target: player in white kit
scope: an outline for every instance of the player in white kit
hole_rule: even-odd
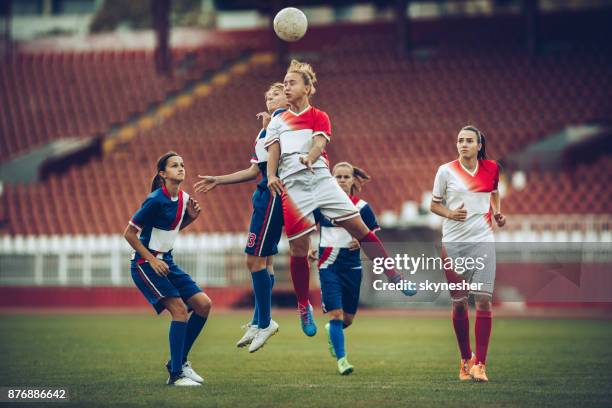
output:
[[[310,65],[293,59],[284,78],[285,93],[290,109],[273,118],[268,126],[265,145],[269,152],[268,165],[268,185],[271,192],[282,195],[283,213],[286,233],[290,244],[291,272],[295,287],[303,330],[309,336],[316,334],[316,327],[312,318],[312,307],[308,300],[309,266],[307,257],[310,245],[310,233],[316,229],[313,211],[318,208],[321,213],[345,229],[359,241],[364,252],[370,259],[388,257],[380,241],[361,219],[358,209],[337,183],[331,174],[325,148],[331,139],[331,123],[326,113],[310,105],[310,98],[315,92],[316,75]],[[403,278],[393,269],[388,269],[384,272],[390,280],[397,282]]]
[[[486,159],[485,136],[474,126],[465,126],[459,133],[457,139],[458,159],[440,166],[435,177],[431,207],[431,211],[445,218],[443,225],[443,249],[442,258],[454,260],[473,258],[473,269],[459,268],[456,262],[454,268],[444,267],[447,280],[454,283],[468,282],[479,285],[479,289],[472,291],[463,290],[451,291],[452,303],[452,320],[461,355],[459,379],[464,380],[488,381],[485,365],[492,324],[491,304],[495,275],[495,253],[492,220],[501,228],[507,221],[500,211],[501,202],[498,190],[499,170],[497,162]],[[476,339],[476,355],[472,354],[469,337],[468,298],[470,294],[474,294],[476,307],[475,335]]]

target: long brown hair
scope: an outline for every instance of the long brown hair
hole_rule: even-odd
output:
[[[332,174],[339,167],[345,167],[351,170],[354,181],[350,191],[350,195],[354,195],[359,192],[360,192],[364,184],[371,181],[371,177],[366,171],[361,168],[354,166],[348,162],[339,162],[333,167]]]
[[[153,179],[151,185],[151,193],[164,185],[164,179],[158,173],[165,170],[168,159],[174,156],[179,156],[179,154],[173,151],[169,151],[160,157],[157,162],[157,173]]]

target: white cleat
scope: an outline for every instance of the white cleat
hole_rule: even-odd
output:
[[[166,385],[179,386],[201,386],[202,384],[191,379],[182,374],[174,378],[172,376],[168,378]]]
[[[236,344],[237,347],[240,348],[244,347],[248,345],[252,342],[256,335],[258,330],[259,330],[257,326],[251,325],[250,323],[245,326],[242,328],[246,327],[246,331],[242,337]]]
[[[182,375],[192,380],[201,384],[204,382],[204,379],[194,371],[189,361],[188,361],[183,364],[182,369]]]
[[[266,328],[258,330],[256,334],[249,347],[249,352],[252,353],[258,350],[263,347],[267,340],[272,336],[277,333],[279,329],[279,325],[274,321],[270,319],[270,325]]]

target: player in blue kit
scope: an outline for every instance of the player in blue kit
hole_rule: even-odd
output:
[[[196,284],[190,276],[174,263],[172,252],[173,246],[180,230],[186,227],[198,217],[201,210],[198,203],[179,187],[185,176],[184,160],[175,152],[168,152],[159,158],[157,164],[157,173],[152,183],[151,192],[129,222],[124,233],[125,238],[134,250],[131,265],[131,275],[136,285],[158,314],[167,309],[172,317],[169,333],[170,353],[170,361],[165,365],[170,375],[166,384],[177,386],[200,386],[204,380],[192,369],[187,357],[194,342],[202,330],[207,320],[212,304],[209,298]]]
[[[286,109],[287,103],[282,83],[274,83],[265,94],[266,105],[268,112],[261,112],[257,116],[262,118],[263,126],[256,139],[250,167],[246,169],[230,174],[218,176],[199,176],[202,180],[198,181],[194,186],[196,192],[208,192],[218,185],[233,184],[254,180],[261,172],[262,178],[258,184],[252,199],[253,211],[245,251],[247,255],[247,267],[251,273],[255,302],[254,314],[251,322],[246,325],[246,331],[236,345],[241,348],[249,345],[249,352],[254,352],[263,347],[267,340],[278,331],[279,326],[271,317],[271,296],[274,283],[273,256],[278,253],[277,246],[281,236],[283,225],[283,216],[280,196],[273,196],[267,187],[267,162],[268,154],[263,144],[266,137],[266,128],[271,118],[283,113]]]
[[[351,325],[358,308],[362,270],[359,242],[344,229],[326,218],[318,210],[314,212],[316,221],[320,223],[320,239],[318,255],[318,264],[322,296],[323,310],[328,314],[330,321],[325,326],[327,334],[330,354],[337,359],[338,372],[342,375],[347,375],[353,372],[353,366],[348,362],[345,349],[344,329]],[[360,191],[363,184],[371,179],[365,171],[346,162],[342,162],[335,165],[332,172],[342,190],[348,194],[352,202],[359,210],[361,217],[372,233],[380,229],[375,216],[368,203],[354,195]],[[310,259],[317,259],[315,250],[311,250]]]
[[[315,211],[316,219],[320,225],[319,251],[317,264],[321,283],[323,310],[329,317],[329,322],[325,326],[330,354],[338,360],[338,372],[343,375],[347,375],[353,372],[353,367],[347,360],[344,345],[344,329],[348,327],[353,323],[359,302],[359,289],[361,285],[361,256],[359,248],[359,242],[344,229],[323,216],[319,211]],[[365,171],[346,162],[341,162],[334,166],[332,173],[342,190],[347,194],[358,209],[363,221],[373,233],[380,229],[376,221],[376,217],[369,204],[354,195],[360,191],[363,184],[371,179]],[[310,258],[316,260],[316,254],[312,250]]]

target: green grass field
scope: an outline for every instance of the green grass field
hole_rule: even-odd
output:
[[[293,314],[282,313],[277,319],[281,331],[261,350],[251,355],[244,349],[233,346],[242,333],[240,326],[248,317],[246,313],[213,313],[190,357],[195,369],[206,378],[205,386],[194,389],[171,388],[164,385],[168,316],[155,317],[151,314],[82,314],[0,315],[1,386],[48,386],[69,387],[72,401],[51,406],[99,406],[300,407],[468,406],[477,407],[520,406],[610,406],[612,402],[612,326],[609,321],[522,319],[495,319],[487,371],[492,382],[487,384],[461,383],[457,380],[458,353],[449,319],[443,318],[358,316],[354,325],[346,333],[349,357],[356,370],[352,376],[342,377],[336,373],[334,360],[328,355],[321,314],[316,316],[320,331],[313,339],[303,335]]]

